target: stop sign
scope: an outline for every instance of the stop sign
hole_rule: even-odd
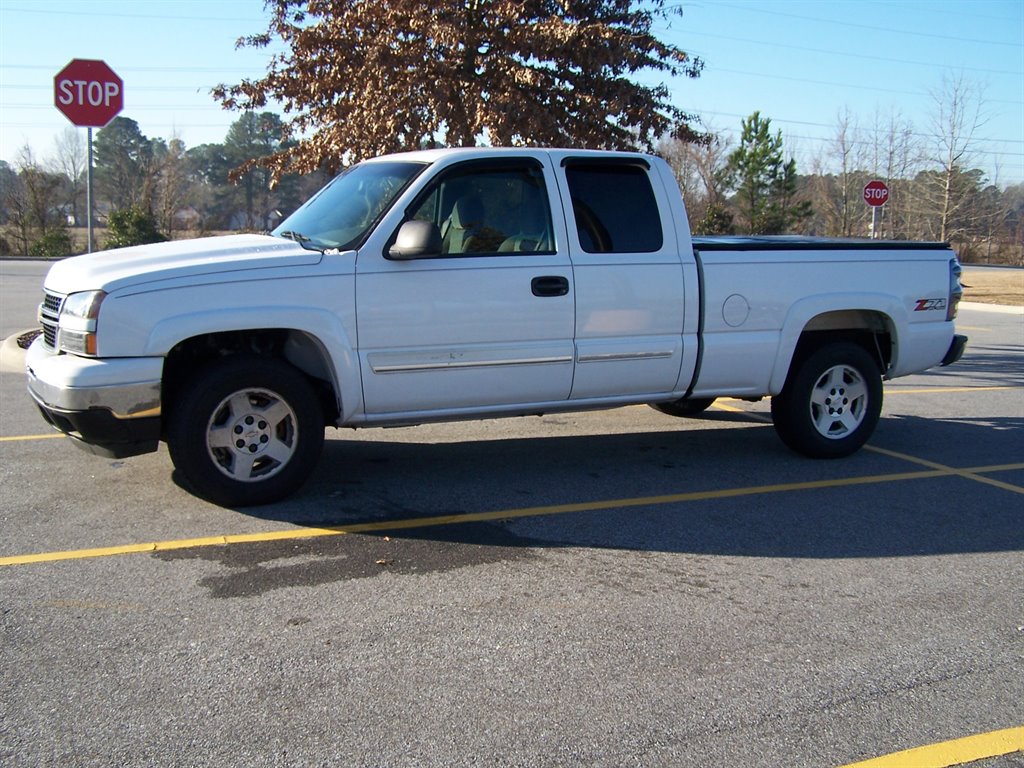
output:
[[[55,105],[74,125],[85,127],[104,127],[123,109],[123,82],[104,61],[97,60],[74,59],[54,77]]]
[[[876,207],[882,206],[887,202],[889,195],[889,190],[887,186],[883,181],[877,180],[873,180],[866,184],[863,191],[863,197],[865,201],[869,206]]]

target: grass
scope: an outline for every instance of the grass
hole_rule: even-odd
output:
[[[964,301],[1020,306],[1024,306],[1024,270],[1014,269],[974,269],[965,265],[961,281],[964,286]]]

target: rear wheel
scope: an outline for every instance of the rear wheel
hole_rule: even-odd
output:
[[[291,494],[301,486],[315,466],[323,446],[324,420],[318,399],[306,378],[298,371],[280,360],[246,357],[217,360],[203,367],[181,392],[170,413],[167,440],[172,461],[189,486],[202,497],[223,506],[245,506],[275,502]]]
[[[774,426],[782,441],[793,450],[813,458],[838,458],[854,453],[870,438],[880,417],[883,391],[879,366],[864,348],[851,342],[839,342],[820,347],[795,361],[782,392],[771,399],[771,409]]]

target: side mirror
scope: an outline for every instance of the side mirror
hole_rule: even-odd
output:
[[[387,258],[394,260],[405,260],[437,256],[441,255],[442,240],[439,228],[431,222],[418,220],[412,220],[404,223],[400,228],[394,243],[387,252]]]

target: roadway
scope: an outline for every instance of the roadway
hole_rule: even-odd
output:
[[[284,504],[238,511],[206,505],[175,485],[166,451],[116,462],[94,457],[49,434],[26,394],[8,345],[0,373],[0,765],[142,765],[835,766],[964,737],[979,737],[982,758],[998,754],[996,732],[1024,725],[1024,316],[970,307],[959,319],[972,344],[957,366],[887,383],[882,422],[867,448],[846,460],[816,463],[787,452],[765,421],[768,403],[720,402],[701,420],[676,420],[646,408],[391,430],[329,431],[323,459],[306,489]],[[4,261],[0,266],[0,332],[6,337],[32,325],[43,265]],[[1020,765],[1020,753],[988,759],[985,767]]]

